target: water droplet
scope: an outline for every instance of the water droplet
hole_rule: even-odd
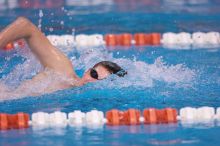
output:
[[[41,10],[39,10],[39,16],[40,18],[44,16],[43,11]]]
[[[50,32],[53,32],[53,28],[51,26],[49,29]]]
[[[63,25],[64,25],[64,21],[61,21],[60,24]]]

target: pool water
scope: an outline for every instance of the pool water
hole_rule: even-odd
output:
[[[121,47],[117,47],[112,50],[104,46],[83,48],[75,47],[60,46],[59,49],[65,53],[71,60],[76,70],[77,74],[81,76],[84,71],[99,61],[104,60],[110,60],[116,62],[128,71],[128,75],[123,78],[119,78],[112,76],[105,80],[96,83],[92,83],[82,87],[73,88],[39,96],[33,97],[28,96],[28,91],[11,96],[7,95],[6,90],[1,87],[0,112],[15,113],[20,111],[30,113],[41,111],[47,112],[62,111],[67,113],[76,110],[81,110],[85,112],[95,109],[105,112],[113,108],[124,110],[131,108],[136,108],[140,110],[151,107],[160,108],[171,107],[179,109],[186,106],[195,107],[205,106],[220,107],[220,47],[193,47],[183,48],[179,47],[169,48],[162,46],[152,46],[137,47],[133,46],[129,48]],[[126,1],[108,0],[104,2],[94,0],[82,2],[65,0],[53,5],[48,6],[41,0],[40,5],[36,5],[30,1],[30,5],[28,9],[19,3],[12,8],[6,0],[0,8],[0,27],[1,29],[14,20],[17,16],[25,16],[29,18],[47,34],[55,34],[59,35],[68,34],[76,35],[81,33],[90,34],[98,33],[102,34],[111,33],[120,33],[127,32],[131,33],[142,32],[179,32],[183,31],[188,32],[204,31],[205,32],[216,31],[220,32],[220,3],[216,0],[204,0],[200,1],[192,0],[175,2],[167,0],[146,1],[142,0],[135,2],[132,0]],[[32,128],[21,130],[0,131],[0,145],[57,145],[61,146],[66,145],[135,145],[218,145],[220,142],[219,138],[220,130],[218,121],[213,123],[188,125],[181,124],[128,126],[115,126],[117,127],[105,126],[50,128],[41,130]],[[39,63],[30,52],[28,48],[22,49],[19,48],[9,52],[0,51],[0,83],[6,85],[12,89],[15,88],[23,81],[30,78],[38,72],[41,68]]]

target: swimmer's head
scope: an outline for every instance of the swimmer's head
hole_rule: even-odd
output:
[[[87,71],[85,72],[82,78],[82,79],[84,82],[84,83],[97,81],[98,80],[102,80],[108,77],[109,75],[114,74],[120,77],[122,77],[128,73],[118,65],[115,63],[108,61],[103,61],[101,62],[100,62],[96,64],[91,68]]]

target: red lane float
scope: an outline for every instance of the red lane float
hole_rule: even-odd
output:
[[[0,129],[2,130],[11,129],[15,129],[28,128],[29,126],[29,119],[30,119],[28,114],[21,112],[20,112],[16,114],[9,114],[1,113],[0,116]]]
[[[116,46],[117,44],[117,35],[113,34],[109,34],[105,35],[105,41],[107,46]]]
[[[157,109],[152,108],[148,109],[145,109],[143,113],[144,118],[144,122],[145,124],[149,124],[166,123],[173,123],[177,122],[177,113],[176,109],[171,108],[167,108],[159,110]]]
[[[152,33],[151,36],[151,45],[160,45],[161,35],[160,33]]]
[[[176,109],[170,108],[164,108],[166,109],[158,110],[158,118],[160,123],[173,123],[177,122],[177,113]]]
[[[147,124],[154,124],[158,123],[157,113],[157,109],[153,108],[148,108],[150,109],[145,109],[143,113],[144,119],[144,123]]]
[[[132,36],[132,35],[128,33],[123,33],[125,34],[121,34],[117,36],[118,40],[117,38],[117,45],[126,46],[131,46]]]
[[[8,43],[3,49],[3,50],[8,51],[12,50],[14,48],[14,44],[12,43]]]
[[[24,48],[25,46],[25,41],[23,39],[19,39],[21,40],[16,41],[17,45],[21,48]]]
[[[145,35],[147,34],[141,33],[137,33],[134,35],[135,45],[140,46],[145,45],[146,44]]]
[[[118,110],[112,109],[114,110],[111,110],[107,112],[106,111],[107,124],[110,125],[125,125],[123,124],[130,125],[135,125],[140,124],[140,111],[135,109],[130,109],[126,111],[123,112]]]
[[[143,45],[153,45],[152,42],[152,35],[150,34],[145,34],[145,44]]]
[[[127,33],[123,33],[125,34],[117,34],[119,35],[113,34],[109,34],[105,35],[105,41],[107,46],[118,46],[116,45],[125,46],[131,46],[132,44],[132,38],[134,39],[135,43],[136,46],[153,45],[160,45],[160,41],[161,37],[160,33],[152,33],[148,34],[144,33],[138,33],[134,34],[134,38],[131,34]]]
[[[106,111],[107,125],[119,125],[123,124],[123,120],[122,122],[123,118],[123,112],[116,109],[113,109],[111,110],[107,112]]]
[[[134,35],[135,45],[139,46],[148,45],[160,45],[160,43],[161,35],[158,33],[144,34],[146,33],[137,33]]]
[[[124,124],[129,125],[136,125],[140,124],[140,111],[135,109],[130,109],[126,111],[125,111],[123,115],[123,118]]]
[[[13,43],[8,43],[4,48],[3,46],[3,50],[8,51],[12,50],[16,47],[14,46],[18,46],[20,48],[24,48],[25,46],[25,42],[22,38],[21,40],[19,40]]]
[[[6,130],[10,128],[8,117],[8,114],[2,113],[0,113],[0,130]]]
[[[132,35],[128,33],[123,33],[125,34],[117,34],[119,35],[113,34],[109,34],[105,35],[105,41],[107,46],[115,46],[119,45],[124,46],[131,46],[132,36]]]
[[[9,115],[9,119],[10,127],[12,128],[19,129],[24,128],[28,128],[29,126],[29,124],[28,123],[30,118],[28,114],[21,112],[19,112],[19,113],[11,115]]]

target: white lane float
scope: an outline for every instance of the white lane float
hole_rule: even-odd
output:
[[[67,126],[67,114],[63,112],[57,111],[56,112],[49,114],[49,122],[51,127],[63,127]]]
[[[203,107],[197,108],[196,115],[198,123],[199,122],[210,122],[214,120],[215,116],[215,109],[213,107],[209,107],[205,106]]]
[[[102,35],[98,34],[90,35],[80,34],[76,36],[76,46],[79,47],[89,47],[100,46],[104,44],[104,39]]]
[[[216,114],[215,117],[217,121],[220,121],[220,108],[219,106],[216,110]]]
[[[62,35],[59,40],[59,45],[62,46],[73,46],[75,42],[75,39],[73,35]]]
[[[207,44],[207,40],[206,33],[202,32],[196,32],[192,34],[192,38],[194,46],[195,45],[203,45]]]
[[[79,110],[77,110],[68,114],[69,125],[73,126],[76,125],[81,125],[85,124],[85,113],[84,113]]]
[[[60,38],[60,36],[56,35],[48,35],[47,37],[49,41],[50,41],[52,45],[57,46],[59,46]]]
[[[180,117],[181,122],[186,123],[194,123],[196,120],[196,108],[188,107],[183,107],[185,108],[181,108],[179,114],[180,114],[179,118]]]
[[[47,127],[49,126],[49,114],[44,112],[36,112],[38,113],[33,113],[31,117],[32,121],[31,124],[32,122],[32,126]]]
[[[218,32],[210,32],[206,34],[207,43],[209,44],[218,45],[220,44],[220,33]]]
[[[206,33],[202,32],[196,32],[192,34],[184,32],[179,33],[175,33],[169,32],[168,33],[164,33],[162,36],[161,43],[166,46],[174,46],[181,45],[179,46],[190,45],[202,47],[216,46],[220,45],[220,33],[218,32],[210,32]]]
[[[104,113],[100,111],[94,110],[91,111],[86,113],[86,124],[89,125],[100,125],[104,124],[104,120],[105,122],[104,117]]]
[[[87,37],[88,36],[84,34],[80,34],[75,37],[76,45],[78,47],[84,47],[88,46]]]
[[[57,46],[73,46],[75,42],[75,39],[73,35],[60,35],[62,36],[54,35],[48,35],[47,37],[52,44],[52,45]]]
[[[192,37],[190,33],[183,32],[179,33],[175,33],[169,32],[168,33],[164,33],[162,36],[162,38],[161,43],[167,45],[190,45],[192,42]]]
[[[180,110],[179,117],[181,122],[184,123],[204,123],[213,122],[215,119],[215,109],[213,107],[209,107],[205,106],[204,107],[196,108],[189,107],[181,108]]]
[[[95,35],[89,35],[89,41],[88,39],[89,44],[88,42],[89,46],[100,46],[104,44],[104,39],[103,35],[97,34],[93,34]]]
[[[176,44],[185,45],[190,45],[192,42],[192,37],[190,33],[183,32],[176,34],[177,39],[176,37]]]
[[[164,33],[162,36],[162,38],[161,43],[164,44],[171,45],[176,44],[177,40],[177,36],[176,33],[168,32],[169,33]]]

